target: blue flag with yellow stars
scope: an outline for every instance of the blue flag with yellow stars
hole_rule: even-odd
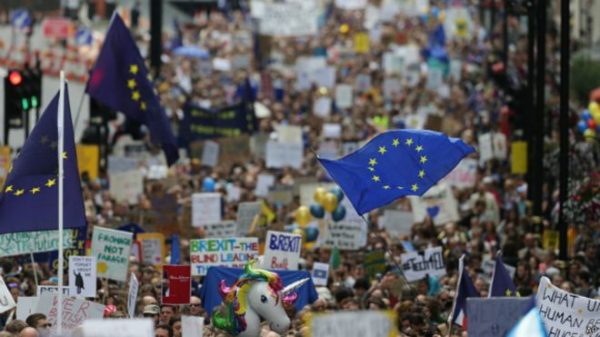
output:
[[[59,95],[57,94],[50,103],[24,144],[18,157],[14,159],[4,186],[0,194],[0,234],[18,232],[52,230],[58,230],[58,143],[57,120]],[[64,228],[80,228],[86,226],[83,200],[77,163],[76,151],[67,89],[65,89],[64,146],[64,151],[61,156],[64,163]]]
[[[409,195],[421,196],[430,188],[447,175],[460,161],[463,157],[475,151],[472,147],[458,139],[449,137],[441,133],[424,130],[392,130],[377,135],[361,148],[354,152],[338,160],[318,159],[332,178],[343,190],[357,211],[361,215],[374,209],[388,204],[401,197]]]
[[[90,76],[86,90],[88,94],[111,109],[125,113],[128,117],[147,126],[153,143],[160,144],[165,154],[169,165],[175,163],[179,157],[177,143],[170,126],[169,120],[160,105],[159,98],[155,93],[142,57],[129,31],[118,14],[115,13],[105,38],[104,43]]]
[[[495,260],[495,265],[493,273],[489,290],[489,297],[502,297],[519,296],[515,285],[511,277],[504,264],[501,256],[497,256]]]

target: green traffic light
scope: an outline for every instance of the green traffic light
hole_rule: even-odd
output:
[[[22,98],[22,106],[23,110],[28,110],[29,108],[29,100],[28,102],[27,98]]]
[[[37,108],[38,106],[38,100],[36,96],[32,96],[31,99],[31,104],[32,108]]]

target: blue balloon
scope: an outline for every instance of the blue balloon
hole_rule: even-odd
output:
[[[202,186],[203,191],[208,192],[214,192],[215,190],[216,183],[214,179],[211,177],[208,177],[204,178]]]
[[[320,219],[322,219],[323,218],[325,214],[325,210],[324,209],[321,205],[317,204],[311,204],[310,207],[310,211],[313,217]]]
[[[434,18],[438,18],[439,14],[439,10],[437,6],[433,6],[431,9],[431,14]]]
[[[343,200],[344,196],[344,194],[341,188],[337,187],[333,187],[330,191],[332,193],[337,197],[338,204]]]
[[[346,214],[346,210],[344,206],[343,205],[339,205],[332,213],[332,219],[336,222],[340,221],[344,219]]]
[[[317,240],[319,233],[319,229],[315,227],[307,227],[305,228],[304,229],[305,233],[307,242],[313,242]]]
[[[591,113],[587,110],[584,110],[582,116],[583,120],[587,121],[586,122],[590,120],[592,117]]]
[[[580,120],[577,125],[580,132],[583,133],[584,133],[587,128],[587,123],[585,121],[581,120]]]

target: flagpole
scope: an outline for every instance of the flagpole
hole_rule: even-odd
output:
[[[58,337],[62,335],[62,330],[63,294],[64,263],[63,248],[63,182],[64,168],[62,154],[64,151],[64,104],[65,75],[63,70],[60,71],[60,86],[57,119],[58,143],[58,150],[57,154],[58,162],[58,243],[58,285],[59,289],[58,293],[58,297],[57,330]]]

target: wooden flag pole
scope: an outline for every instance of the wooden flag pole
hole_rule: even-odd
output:
[[[58,285],[59,289],[58,293],[58,297],[57,330],[58,335],[62,336],[63,292],[64,265],[63,242],[63,189],[64,185],[63,181],[64,175],[64,165],[62,155],[64,151],[64,122],[65,100],[65,76],[64,71],[61,70],[60,75],[60,86],[58,107],[57,116],[58,146],[57,156],[58,160],[58,245]]]

